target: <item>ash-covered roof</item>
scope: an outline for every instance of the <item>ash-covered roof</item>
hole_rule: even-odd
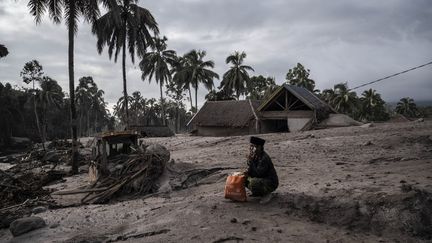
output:
[[[303,87],[295,86],[296,85],[283,84],[280,88],[275,91],[267,100],[262,103],[258,109],[260,111],[261,111],[272,102],[274,98],[278,96],[278,94],[284,90],[284,89],[287,90],[301,101],[312,110],[319,111],[324,111],[332,113],[336,113],[327,103],[323,101],[319,98],[313,93],[307,89]]]
[[[188,125],[192,124],[198,126],[228,127],[243,127],[248,126],[250,121],[254,118],[254,112],[258,107],[261,101],[237,100],[228,100],[224,101],[207,101],[194,117],[191,120]]]

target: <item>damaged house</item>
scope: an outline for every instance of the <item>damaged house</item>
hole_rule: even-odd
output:
[[[329,117],[330,114],[335,114],[336,112],[333,108],[319,98],[313,93],[305,88],[292,85],[285,84],[280,87],[266,100],[258,107],[257,111],[260,121],[260,132],[264,133],[273,132],[288,132],[310,130],[322,121]]]
[[[189,122],[187,125],[193,128],[193,134],[201,136],[228,136],[254,134],[258,132],[257,127],[259,119],[256,114],[256,110],[260,103],[259,101],[243,100],[227,100],[225,101],[207,101]]]
[[[288,132],[308,130],[313,128],[332,114],[336,114],[335,110],[311,92],[305,88],[292,85],[285,84],[280,87],[267,99],[261,102],[250,100],[208,101],[203,106],[187,125],[193,128],[193,134],[201,136],[227,136],[277,132]]]

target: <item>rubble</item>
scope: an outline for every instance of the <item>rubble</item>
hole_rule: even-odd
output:
[[[23,156],[15,158],[12,162],[14,166],[6,170],[0,170],[0,228],[8,227],[13,220],[24,216],[28,216],[32,213],[32,209],[39,206],[45,206],[52,204],[48,190],[43,189],[43,187],[66,176],[67,172],[60,170],[54,170],[57,165],[63,160],[60,156],[67,156],[67,152],[55,151],[45,151],[41,149],[35,149],[28,152]]]

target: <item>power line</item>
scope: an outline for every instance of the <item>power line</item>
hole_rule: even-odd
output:
[[[430,65],[432,64],[432,60],[431,62],[426,63],[400,72],[387,76],[383,78],[378,79],[364,84],[357,86],[353,88],[349,89],[350,90],[358,89],[358,88],[362,87],[385,80],[402,74],[405,73],[409,72],[414,70],[425,66]]]

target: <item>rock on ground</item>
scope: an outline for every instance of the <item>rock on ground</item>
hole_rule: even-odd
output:
[[[37,207],[36,207],[32,209],[32,213],[35,214],[41,213],[47,211],[47,208],[43,206],[39,206]]]
[[[38,229],[46,226],[45,222],[42,218],[38,217],[24,217],[26,218],[21,218],[16,220],[11,223],[10,228],[9,228],[13,236],[18,236],[36,229]]]

